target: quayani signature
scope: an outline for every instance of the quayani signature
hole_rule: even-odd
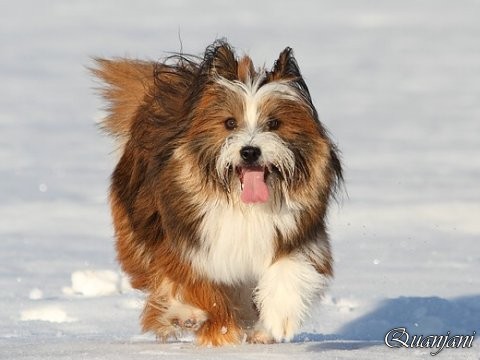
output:
[[[426,336],[422,335],[411,335],[405,327],[398,327],[387,332],[384,339],[385,345],[391,348],[428,348],[432,349],[430,355],[434,356],[440,353],[443,349],[462,348],[471,348],[477,331],[473,331],[472,335],[452,335],[449,330],[445,335],[430,335]]]

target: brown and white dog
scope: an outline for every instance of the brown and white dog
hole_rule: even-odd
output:
[[[218,40],[207,48],[203,58],[181,55],[172,56],[162,63],[122,59],[97,59],[94,74],[106,83],[102,93],[110,105],[109,114],[103,124],[105,129],[120,141],[122,154],[112,176],[110,199],[117,242],[118,258],[123,269],[130,277],[133,287],[145,291],[148,296],[142,318],[143,329],[155,333],[164,340],[184,330],[194,331],[199,345],[218,345],[240,343],[246,336],[248,341],[264,343],[291,339],[305,318],[312,301],[321,293],[332,274],[332,261],[325,221],[327,207],[342,176],[336,149],[320,121],[291,49],[285,48],[271,70],[255,69],[249,57],[237,58],[229,44]]]

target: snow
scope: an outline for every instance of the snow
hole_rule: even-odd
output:
[[[0,29],[0,245],[0,359],[153,359],[164,358],[233,359],[282,358],[315,359],[400,359],[429,358],[429,349],[389,349],[382,343],[386,331],[403,326],[416,334],[469,334],[480,329],[480,130],[480,42],[479,2],[474,0],[377,1],[367,0],[279,2],[246,0],[235,7],[228,2],[214,1],[101,1],[22,0],[2,2]],[[129,288],[115,261],[111,223],[107,201],[108,179],[117,157],[111,140],[100,134],[96,124],[102,115],[102,103],[94,94],[96,85],[87,72],[92,56],[125,56],[159,60],[171,51],[201,52],[215,38],[225,36],[239,49],[249,53],[257,64],[271,65],[284,46],[293,47],[320,114],[344,154],[347,196],[331,210],[329,222],[337,273],[325,298],[312,310],[312,316],[291,344],[245,345],[217,349],[195,347],[188,336],[176,342],[160,345],[151,334],[141,334],[138,322],[144,296]],[[473,349],[443,349],[438,358],[479,359],[480,340],[475,338]]]
[[[21,321],[44,321],[56,323],[74,322],[78,319],[69,317],[61,308],[55,307],[48,307],[42,307],[29,309],[21,311],[20,318]]]
[[[131,290],[127,276],[123,275],[111,270],[82,270],[71,273],[71,287],[63,287],[62,292],[66,295],[78,294],[89,297],[104,296],[121,292],[125,290]]]
[[[29,295],[29,299],[33,300],[37,300],[42,299],[43,295],[43,292],[38,288],[34,288],[30,291]]]

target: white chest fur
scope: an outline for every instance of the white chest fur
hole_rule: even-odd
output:
[[[285,208],[273,209],[267,204],[260,204],[246,205],[242,203],[230,204],[225,202],[212,204],[206,208],[201,227],[201,239],[202,243],[200,249],[191,254],[192,265],[195,270],[205,275],[212,280],[228,284],[251,280],[257,280],[271,263],[274,256],[277,230],[286,235],[295,229],[296,225],[294,213]]]

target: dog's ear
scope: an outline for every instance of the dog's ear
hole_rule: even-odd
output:
[[[299,90],[307,102],[311,103],[311,97],[307,86],[302,76],[297,62],[293,54],[293,50],[289,47],[287,47],[280,53],[279,57],[275,62],[273,67],[271,71],[267,73],[267,81],[276,81],[287,80]]]
[[[296,59],[294,58],[293,51],[289,46],[280,53],[279,58],[275,62],[272,71],[270,72],[271,80],[292,79],[301,78],[301,75]]]
[[[250,57],[246,56],[244,56],[238,63],[238,68],[237,70],[238,78],[241,82],[246,83],[250,80],[254,78],[256,75],[254,66],[252,61]]]
[[[101,89],[102,96],[108,101],[109,105],[108,109],[109,113],[102,123],[102,127],[110,134],[119,137],[128,137],[133,122],[136,114],[142,104],[144,104],[148,96],[152,96],[152,91],[154,84],[154,63],[135,60],[119,59],[111,60],[96,58],[94,67],[89,69],[95,76],[104,82],[104,86]]]
[[[208,65],[209,75],[217,75],[225,78],[229,80],[238,80],[238,63],[235,57],[235,53],[231,47],[227,42],[223,41],[218,41],[212,45],[208,48],[205,54],[205,60]]]

